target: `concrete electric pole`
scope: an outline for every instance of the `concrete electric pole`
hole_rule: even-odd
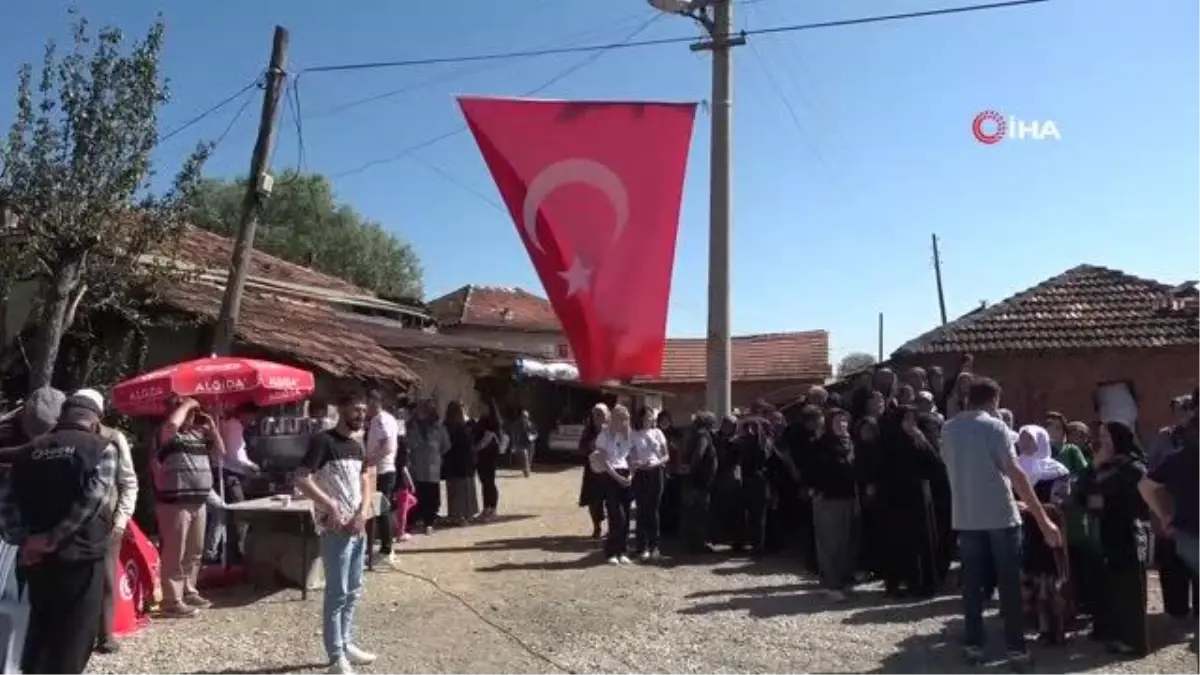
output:
[[[719,417],[732,413],[731,390],[732,379],[730,274],[732,205],[731,200],[731,171],[732,47],[745,44],[745,36],[733,34],[733,0],[650,0],[650,4],[660,11],[690,17],[704,27],[711,39],[691,46],[692,51],[712,51],[711,133],[710,152],[710,214],[707,355],[707,408]]]

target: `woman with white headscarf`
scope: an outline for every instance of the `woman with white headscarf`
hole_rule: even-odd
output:
[[[1060,644],[1064,641],[1067,624],[1074,619],[1074,609],[1070,591],[1070,568],[1066,550],[1047,546],[1038,527],[1028,521],[1023,528],[1025,538],[1023,552],[1022,585],[1025,609],[1031,620],[1036,619],[1041,638],[1051,644]],[[1064,504],[1069,497],[1071,485],[1070,470],[1052,457],[1051,439],[1046,429],[1037,425],[1025,425],[1017,433],[1018,464],[1029,479],[1048,516],[1061,530],[1065,531]],[[1030,520],[1026,515],[1022,520]]]

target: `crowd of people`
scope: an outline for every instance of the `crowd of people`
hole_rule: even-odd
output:
[[[496,515],[499,499],[495,475],[502,453],[511,450],[528,476],[536,434],[526,413],[504,426],[490,408],[471,420],[462,405],[453,401],[442,418],[431,401],[391,407],[380,392],[344,396],[316,421],[306,455],[295,473],[296,488],[313,501],[326,580],[323,619],[327,652],[334,670],[344,673],[375,658],[350,642],[351,620],[366,563],[368,528],[379,539],[374,563],[395,565],[394,545],[414,531],[432,533],[434,526],[486,522]],[[112,653],[120,648],[113,634],[113,594],[119,548],[138,501],[139,482],[128,437],[105,423],[105,399],[96,389],[83,389],[69,396],[48,387],[31,393],[20,415],[6,426],[0,459],[8,474],[0,482],[0,534],[5,542],[19,547],[19,573],[32,609],[21,664],[24,673],[82,673],[93,651]],[[250,457],[247,444],[264,412],[252,404],[225,411],[219,419],[194,399],[172,400],[149,440],[149,473],[161,567],[161,617],[178,619],[193,618],[212,604],[200,593],[200,575],[204,562],[239,562],[245,542],[245,525],[224,507],[244,500],[248,482],[263,471]],[[441,482],[446,482],[447,514],[441,516]],[[382,508],[370,496],[378,491]],[[404,522],[415,501],[412,520]]]
[[[1176,424],[1147,436],[1146,452],[1135,424],[1111,419],[1091,425],[1051,412],[1018,427],[1000,403],[1000,385],[971,371],[969,360],[953,378],[914,367],[900,378],[887,367],[862,375],[844,397],[814,386],[803,399],[780,410],[764,404],[722,420],[702,411],[680,426],[665,411],[596,405],[580,443],[587,456],[578,503],[587,508],[608,565],[660,560],[665,545],[672,557],[711,553],[720,545],[736,556],[794,552],[834,601],[845,599],[866,579],[879,579],[892,597],[926,598],[945,590],[954,559],[959,561],[969,662],[984,658],[983,606],[998,593],[1009,662],[1019,669],[1029,664],[1028,628],[1052,645],[1087,627],[1117,657],[1147,654],[1147,567],[1156,564],[1166,613],[1183,620],[1197,617],[1200,451],[1197,439],[1196,392],[1172,401]],[[353,641],[353,616],[369,554],[368,529],[379,535],[378,561],[394,563],[393,545],[410,533],[492,520],[498,512],[497,466],[509,449],[528,475],[537,433],[525,412],[506,425],[489,405],[474,419],[455,401],[441,415],[432,400],[390,408],[380,393],[344,395],[316,425],[294,479],[297,490],[312,501],[325,575],[323,634],[332,672],[348,673],[376,658]],[[105,399],[87,388],[68,396],[46,389],[31,394],[12,444],[0,452],[10,474],[0,485],[0,535],[18,548],[31,611],[22,663],[24,673],[82,672],[93,650],[114,651],[111,611],[116,552],[137,501],[138,482],[127,437],[104,423]],[[245,405],[217,420],[193,399],[174,400],[153,434],[150,464],[161,554],[163,617],[189,618],[210,605],[197,586],[205,549],[238,552],[242,536],[219,507],[244,498],[244,482],[259,471],[247,453],[247,434],[262,412]],[[446,483],[446,514],[441,509],[441,482]]]
[[[983,659],[983,606],[998,593],[1009,661],[1018,669],[1028,665],[1027,628],[1036,631],[1040,641],[1055,645],[1090,626],[1090,635],[1119,658],[1147,654],[1147,567],[1156,563],[1167,614],[1191,621],[1197,613],[1197,426],[1195,393],[1171,401],[1176,424],[1150,435],[1147,453],[1134,425],[1125,421],[1075,422],[1054,411],[1018,426],[1000,403],[1001,389],[995,381],[972,372],[968,361],[949,379],[937,368],[912,368],[901,378],[888,367],[863,373],[843,397],[816,386],[795,404],[780,409],[764,404],[722,420],[702,411],[680,427],[665,413],[596,405],[580,444],[589,461],[583,471],[579,505],[587,508],[608,565],[629,564],[630,516],[636,514],[633,556],[648,563],[660,557],[660,538],[666,538],[681,557],[727,545],[732,553],[794,552],[834,600],[844,600],[864,579],[880,579],[889,597],[927,598],[946,589],[953,562],[958,559],[966,623],[966,659]]]

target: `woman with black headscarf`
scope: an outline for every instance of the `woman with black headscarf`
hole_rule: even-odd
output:
[[[717,452],[713,437],[718,422],[712,413],[703,411],[696,414],[684,443],[679,463],[680,497],[681,502],[679,530],[680,539],[688,551],[694,553],[702,553],[711,551],[708,545],[710,521],[709,509],[712,486],[716,475],[718,462]]]
[[[449,451],[444,454],[441,472],[442,478],[446,483],[448,525],[464,525],[479,513],[479,502],[475,484],[476,461],[475,445],[471,436],[471,431],[465,409],[460,401],[450,401],[445,412],[444,422],[450,443]]]
[[[1077,494],[1089,516],[1089,533],[1097,532],[1101,556],[1098,582],[1093,586],[1098,592],[1093,609],[1093,637],[1103,642],[1112,653],[1128,657],[1140,657],[1148,653],[1146,564],[1149,552],[1149,513],[1138,491],[1138,483],[1146,474],[1143,451],[1135,433],[1122,422],[1108,422],[1100,425],[1094,464],[1079,479]]]
[[[939,588],[946,578],[955,554],[956,540],[952,526],[952,496],[948,473],[940,454],[943,420],[937,413],[917,413],[917,426],[934,451],[936,464],[931,466],[928,478],[929,495],[934,516],[935,532],[935,586]]]
[[[880,441],[880,429],[877,417],[865,416],[855,422],[853,429],[861,510],[861,520],[860,567],[873,575],[881,575],[883,571],[882,561],[885,550],[886,524],[886,509],[882,509],[877,498],[878,487],[886,475],[885,459]]]
[[[849,426],[849,414],[842,410],[829,410],[827,414],[826,432],[815,447],[807,481],[812,499],[815,544],[821,581],[830,597],[836,600],[844,600],[854,581],[857,561],[856,552],[859,530],[855,449]]]
[[[935,593],[940,583],[938,571],[938,525],[930,484],[945,472],[934,439],[928,438],[930,430],[922,431],[919,425],[919,416],[914,406],[904,406],[896,410],[894,430],[885,447],[885,474],[878,490],[878,499],[886,514],[888,541],[884,564],[885,590],[894,597],[904,591],[920,597],[927,597]]]
[[[814,535],[812,503],[808,481],[813,472],[813,462],[817,454],[817,448],[824,433],[825,423],[825,411],[815,405],[807,404],[800,409],[797,421],[787,427],[784,434],[785,448],[791,471],[775,470],[772,475],[778,497],[777,524],[774,528],[776,538],[782,542],[798,541],[804,566],[811,572],[818,573],[818,565]]]

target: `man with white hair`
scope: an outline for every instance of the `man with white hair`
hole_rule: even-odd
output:
[[[124,433],[117,429],[102,424],[98,432],[116,448],[118,462],[114,494],[110,496],[113,519],[109,550],[105,560],[105,572],[102,607],[95,649],[105,655],[119,652],[119,645],[113,634],[115,582],[120,551],[126,528],[133,516],[136,507],[138,491],[138,481],[132,458],[130,445]],[[104,399],[98,390],[88,388],[77,391],[74,395],[93,401],[100,410],[104,411]]]

